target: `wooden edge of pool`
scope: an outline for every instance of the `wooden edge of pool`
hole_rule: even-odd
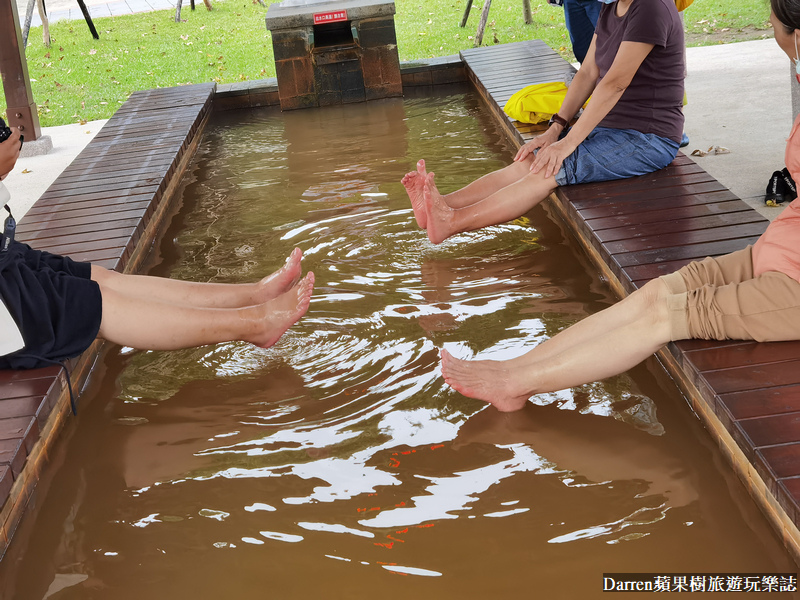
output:
[[[46,250],[104,266],[125,273],[140,272],[165,225],[185,173],[194,155],[212,111],[215,83],[164,89],[135,92],[34,205],[22,220],[18,229],[19,239]],[[0,558],[4,555],[33,495],[42,472],[52,456],[58,437],[70,415],[71,405],[67,378],[59,368],[17,372],[0,372],[0,407],[12,405],[22,413],[0,412],[0,439],[10,440],[13,454],[0,455],[8,461],[7,468],[0,464]],[[68,362],[72,389],[77,398],[102,350],[103,343],[97,339],[80,357]],[[32,426],[24,430],[17,425],[27,423],[30,418]],[[20,398],[30,398],[30,402],[19,403]],[[19,444],[13,436],[19,432]],[[14,480],[8,483],[9,471]]]

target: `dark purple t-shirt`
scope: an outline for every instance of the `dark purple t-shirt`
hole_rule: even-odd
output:
[[[634,0],[623,17],[616,16],[617,3],[607,4],[601,10],[595,32],[597,36],[595,60],[599,68],[599,82],[610,69],[621,43],[625,41],[653,44],[653,49],[646,57],[618,102],[598,126],[621,129],[632,129],[645,133],[652,133],[680,142],[683,133],[684,119],[682,109],[684,93],[684,31],[674,0]]]

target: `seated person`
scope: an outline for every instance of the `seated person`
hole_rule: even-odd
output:
[[[284,332],[304,315],[309,305],[314,282],[313,272],[301,278],[301,251],[295,248],[281,269],[256,283],[238,284],[194,283],[156,277],[121,274],[98,266],[35,250],[17,241],[8,244],[3,238],[0,253],[0,323],[4,323],[0,348],[0,368],[36,368],[78,356],[98,337],[114,343],[139,349],[168,350],[238,340],[264,347],[274,345]],[[13,130],[12,135],[0,144],[0,181],[13,169],[21,147],[19,131]]]
[[[462,394],[490,402],[503,412],[520,409],[532,395],[576,386],[606,378],[628,370],[672,340],[693,339],[777,341],[800,340],[800,203],[799,199],[792,202],[768,227],[754,245],[724,256],[690,263],[676,272],[651,281],[620,302],[573,325],[520,357],[505,361],[467,361],[454,358],[446,350],[442,350],[442,370],[445,381]],[[794,60],[798,60],[797,46],[800,35],[800,0],[771,0],[771,18],[777,43]],[[785,161],[794,178],[800,177],[800,119],[798,115],[787,143]]]
[[[509,221],[524,214],[562,185],[627,178],[652,172],[669,165],[678,152],[683,130],[684,33],[674,0],[617,0],[602,7],[593,39],[585,59],[569,87],[564,102],[546,132],[522,146],[511,165],[482,177],[460,190],[443,196],[435,187],[433,173],[428,173],[423,159],[402,181],[409,195],[418,225],[426,229],[429,238],[435,245],[455,234]],[[591,101],[572,128],[566,126],[591,95]]]

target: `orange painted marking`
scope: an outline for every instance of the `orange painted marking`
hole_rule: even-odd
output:
[[[400,503],[395,505],[395,507],[402,507],[406,505],[405,501]]]
[[[408,532],[409,530],[409,528],[404,528],[406,529],[396,531],[397,534],[403,534]]]
[[[384,547],[388,549],[392,549],[394,542],[387,543],[383,543],[375,542],[374,545]]]
[[[439,444],[430,447],[431,450],[434,450],[445,447],[444,444]]]
[[[392,536],[387,534],[387,538],[397,542],[404,543],[404,540],[392,537]]]

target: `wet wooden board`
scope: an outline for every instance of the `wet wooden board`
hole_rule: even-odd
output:
[[[17,239],[42,250],[67,255],[76,260],[87,261],[121,272],[135,270],[139,265],[131,262],[139,243],[157,228],[166,192],[188,157],[188,152],[211,111],[215,84],[201,85],[135,92],[25,215],[17,228]],[[27,371],[0,371],[0,527],[0,557],[4,551],[22,513],[7,502],[14,486],[58,402],[63,401],[66,378],[59,367]],[[78,390],[82,381],[72,381],[73,387]],[[36,478],[24,482],[32,488]],[[24,503],[26,496],[23,492],[17,500]],[[74,359],[69,366],[77,366],[80,359]]]
[[[769,222],[681,153],[670,166],[654,174],[623,181],[569,186],[557,189],[555,207],[600,267],[619,281],[621,294],[630,293],[651,279],[674,271],[693,260],[726,254],[754,243]],[[701,402],[718,418],[791,519],[797,524],[800,513],[800,342],[775,343],[729,342],[689,340],[668,345],[668,351],[685,376],[702,395]],[[534,41],[462,51],[461,55],[467,66],[467,74],[517,147],[537,134],[538,127],[514,122],[501,109],[512,93],[528,84],[563,80],[563,73],[572,68],[541,41]]]

